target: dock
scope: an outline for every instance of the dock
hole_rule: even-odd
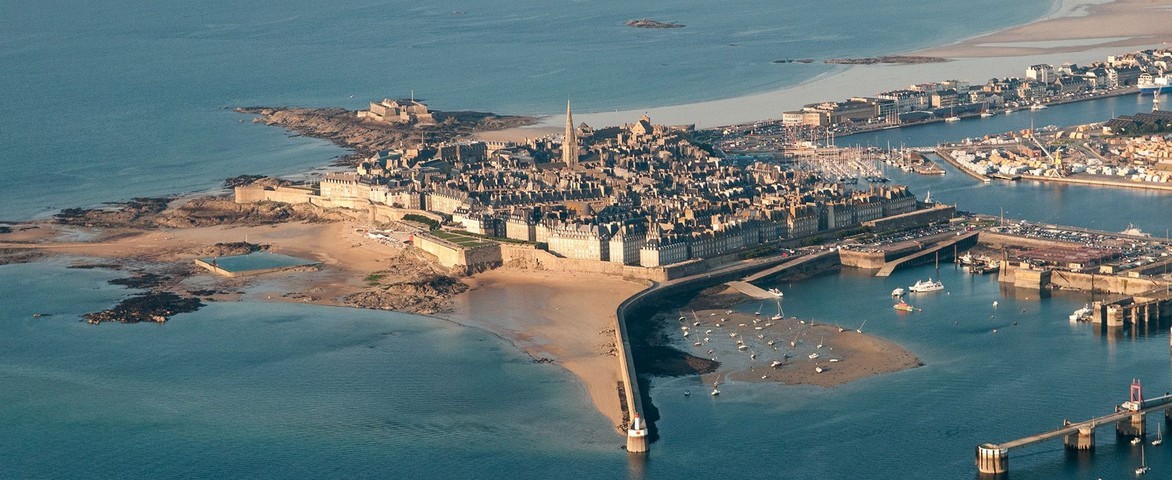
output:
[[[1172,408],[1172,393],[1150,399],[1143,399],[1141,384],[1137,380],[1132,382],[1129,400],[1116,407],[1113,413],[1078,422],[1063,421],[1063,425],[1057,429],[996,444],[990,443],[981,444],[976,447],[976,462],[979,472],[983,474],[1005,474],[1008,470],[1009,450],[1063,436],[1066,450],[1083,451],[1093,450],[1095,445],[1095,428],[1115,424],[1118,439],[1127,440],[1144,437],[1146,432],[1146,414],[1153,412],[1164,411],[1164,421],[1172,420],[1169,416]]]
[[[938,242],[930,247],[913,254],[897,259],[888,262],[883,265],[876,274],[877,277],[885,277],[890,276],[896,269],[906,266],[926,261],[933,255],[944,250],[946,258],[952,258],[953,252],[946,249],[955,245],[963,246],[970,242],[975,243],[975,239],[981,231],[975,230]]]

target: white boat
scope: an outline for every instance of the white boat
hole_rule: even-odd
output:
[[[1139,437],[1135,437],[1130,441],[1131,445],[1138,445],[1142,443],[1142,439]]]
[[[1038,110],[1045,109],[1048,107],[1047,106],[1041,103],[1035,103],[1030,106],[1030,110]]]
[[[783,293],[777,288],[770,288],[767,292],[778,298],[783,297]]]
[[[818,373],[821,373],[825,370],[821,367],[816,367],[815,371]]]
[[[841,360],[837,358],[832,358],[827,361],[832,362],[838,362]]]
[[[1085,305],[1085,306],[1076,310],[1071,314],[1069,316],[1069,321],[1073,323],[1087,319],[1091,314],[1091,309],[1089,305]]]
[[[1152,446],[1157,446],[1161,444],[1162,444],[1162,430],[1159,423],[1157,423],[1158,429],[1157,437],[1151,441]]]
[[[946,122],[954,122],[959,121],[962,119],[958,116],[953,115],[953,116],[946,117],[944,120]]]
[[[783,318],[783,316],[779,313],[771,317],[770,319],[775,321],[782,320]]]
[[[821,349],[823,346],[824,336],[820,341],[818,345],[817,346],[818,349]]]
[[[1149,73],[1144,73],[1139,76],[1137,80],[1137,86],[1141,94],[1149,94],[1156,95],[1167,92],[1172,91],[1172,74],[1167,74],[1156,76]]]
[[[720,394],[720,390],[719,390],[715,388],[711,391],[711,395],[713,396],[717,396]]]
[[[772,368],[776,368],[782,365],[784,363],[778,360],[773,360],[770,365]]]
[[[893,297],[897,297],[901,296],[905,294],[905,289],[901,287],[898,288],[895,288],[891,293],[892,298]]]
[[[820,355],[816,352],[809,354],[808,358],[814,360],[812,359],[817,359]]]
[[[919,293],[938,291],[943,290],[945,286],[940,282],[934,281],[930,278],[926,281],[918,281],[913,285],[908,288],[909,291]]]
[[[987,111],[984,111],[979,115],[983,118],[987,118],[991,117],[995,115],[994,113],[986,110]]]

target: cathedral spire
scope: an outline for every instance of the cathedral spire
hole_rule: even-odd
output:
[[[573,167],[577,165],[578,161],[578,148],[576,131],[573,124],[570,101],[567,101],[566,126],[564,141],[562,147],[562,160],[565,165],[569,167]]]

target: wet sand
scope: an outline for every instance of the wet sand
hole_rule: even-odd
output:
[[[1109,46],[1123,53],[1149,46],[1162,45],[1172,39],[1172,3],[1147,0],[1062,0],[1051,15],[1034,22],[966,40],[955,44],[924,50],[916,54],[951,58],[998,57],[1012,57],[1026,55],[1080,52]]]
[[[1144,0],[1118,0],[1107,4],[1102,0],[1063,0],[1051,14],[1031,23],[983,35],[951,45],[914,52],[892,52],[888,53],[949,58],[949,62],[917,64],[882,64],[843,66],[795,86],[727,99],[666,106],[643,106],[622,111],[583,113],[575,112],[575,122],[584,122],[596,128],[633,122],[646,112],[658,124],[692,124],[702,128],[780,119],[782,112],[798,109],[807,104],[828,101],[840,101],[855,96],[870,96],[882,91],[904,88],[911,84],[956,79],[980,84],[994,77],[1022,77],[1029,65],[1045,63],[1059,65],[1068,62],[1082,64],[1105,60],[1107,56],[1148,48],[1166,47],[1165,42],[1172,41],[1172,4]],[[555,129],[564,124],[564,116],[552,115],[540,119],[539,125],[513,133],[521,136],[538,137],[519,132]]]
[[[468,281],[473,285],[470,290],[453,298],[452,312],[440,316],[460,323],[483,328],[511,341],[520,349],[537,358],[549,358],[579,378],[597,409],[617,427],[622,421],[617,385],[621,378],[618,359],[614,354],[615,342],[614,325],[616,309],[622,301],[646,287],[642,284],[607,276],[498,269],[478,274]]]
[[[767,301],[760,316],[724,310],[697,311],[694,317],[688,312],[684,312],[685,321],[673,320],[681,326],[672,336],[673,342],[694,355],[714,358],[721,362],[721,370],[703,377],[707,384],[729,380],[759,383],[771,382],[792,385],[813,385],[831,387],[871,376],[904,370],[922,365],[913,353],[890,341],[857,331],[858,325],[823,324],[790,317],[778,320],[771,318],[777,309]],[[770,366],[775,360],[783,363],[777,367]],[[683,336],[685,326],[690,335]],[[817,353],[817,358],[811,359],[809,355]]]

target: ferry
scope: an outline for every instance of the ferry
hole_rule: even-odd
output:
[[[942,283],[937,281],[932,281],[930,277],[927,281],[918,281],[913,285],[908,288],[910,292],[920,293],[938,291],[945,289]]]
[[[1172,74],[1166,74],[1158,76],[1154,76],[1145,72],[1139,76],[1137,81],[1137,85],[1141,94],[1151,94],[1155,95],[1168,92],[1172,92]]]

